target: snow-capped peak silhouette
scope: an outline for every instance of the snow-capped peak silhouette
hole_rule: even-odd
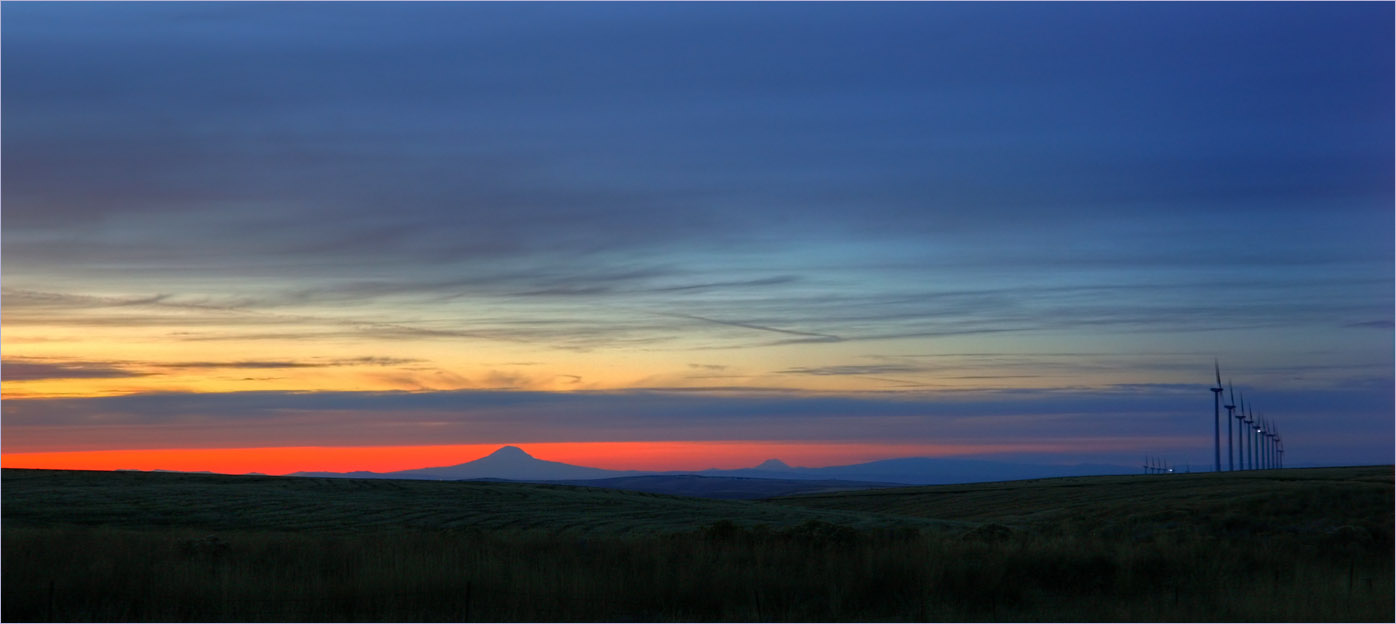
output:
[[[519,447],[508,445],[502,447],[491,453],[482,459],[492,458],[516,460],[530,460],[535,458]]]
[[[769,459],[756,466],[755,469],[762,470],[792,470],[792,467],[779,459],[773,459]]]
[[[625,474],[603,469],[586,467],[538,459],[517,446],[504,446],[487,455],[475,460],[451,466],[428,468],[391,473],[394,477],[440,479],[492,479],[533,480],[558,480],[604,478]]]

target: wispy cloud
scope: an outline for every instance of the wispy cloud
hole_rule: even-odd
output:
[[[837,336],[818,333],[772,327],[751,322],[715,319],[689,314],[670,312],[661,315],[677,318],[688,319],[712,324],[749,329],[765,332],[792,335],[824,342],[834,342],[843,340]]]
[[[0,379],[7,381],[29,381],[51,379],[117,378],[142,376],[149,373],[129,369],[102,362],[50,362],[35,360],[6,358],[0,361]]]
[[[1344,327],[1359,328],[1386,329],[1391,329],[1396,326],[1396,321],[1389,319],[1379,320],[1348,323],[1343,325]]]
[[[798,367],[786,369],[778,372],[782,374],[814,375],[825,376],[864,375],[881,375],[891,373],[907,373],[924,372],[923,368],[914,366],[890,364],[874,364],[872,365],[846,365],[815,367]]]
[[[172,361],[156,361],[116,360],[100,362],[73,361],[37,358],[5,358],[0,361],[0,377],[7,381],[30,381],[50,379],[112,378],[151,376],[186,369],[283,369],[363,366],[378,367],[392,367],[421,363],[422,359],[373,356],[351,358],[291,360]]]

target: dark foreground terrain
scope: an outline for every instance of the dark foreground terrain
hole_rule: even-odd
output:
[[[860,491],[752,501],[709,500],[556,485],[22,470],[2,471],[3,621],[959,621],[1393,621],[1393,468],[1383,466],[1213,474],[1094,477]]]

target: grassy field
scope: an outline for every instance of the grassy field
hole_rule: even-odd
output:
[[[955,485],[927,486],[791,496],[772,501],[814,509],[854,511],[980,523],[991,522],[1015,527],[1066,532],[1145,532],[1174,529],[1217,534],[1321,533],[1343,526],[1360,526],[1376,534],[1391,534],[1394,478],[1392,466],[1271,470],[1228,473],[1078,477]]]
[[[1390,466],[1218,474],[1078,478],[805,495],[759,502],[712,500],[546,485],[14,470],[3,471],[3,620],[10,621],[1059,621],[1393,621],[1393,472]]]
[[[932,526],[946,523],[924,518],[905,518],[854,511],[814,509],[749,501],[714,500],[572,486],[501,482],[472,482],[217,475],[176,473],[3,470],[4,521],[6,528],[72,525],[135,529],[185,528],[206,531],[268,530],[326,533],[413,530],[501,530],[613,536],[640,535],[692,530],[723,520],[749,525],[793,526],[813,520],[860,528],[887,526]]]

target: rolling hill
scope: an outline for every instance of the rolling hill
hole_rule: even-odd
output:
[[[0,474],[0,510],[4,528],[3,621],[1392,621],[1392,466],[1229,473],[1070,478],[805,494],[758,501],[716,500],[577,486],[510,482],[324,478],[4,469]]]
[[[712,478],[681,475],[619,477],[570,485],[495,481],[449,481],[323,478],[167,473],[2,469],[3,519],[5,528],[65,524],[97,526],[346,531],[389,529],[525,529],[604,534],[626,534],[689,530],[725,520],[738,525],[792,526],[811,520],[851,526],[969,527],[990,523],[1032,530],[1065,526],[1112,527],[1185,527],[1195,530],[1320,533],[1354,525],[1389,542],[1393,526],[1370,520],[1392,518],[1393,474],[1391,466],[1288,469],[1250,472],[1053,478],[1038,480],[800,493],[761,500],[713,500],[714,486],[685,484]],[[742,490],[769,491],[768,479],[716,479],[743,497]],[[703,498],[636,491],[695,488]],[[783,487],[840,487],[807,480],[788,480]]]
[[[820,493],[894,487],[902,487],[902,484],[838,480],[761,478],[755,477],[726,477],[683,474],[670,475],[644,475],[568,481],[548,481],[557,484],[717,499],[760,499],[808,493]]]
[[[930,527],[944,524],[926,519],[743,501],[716,500],[567,485],[506,482],[319,478],[171,473],[30,470],[3,468],[3,521],[6,528],[33,526],[72,525],[138,528],[179,527],[202,530],[255,530],[352,532],[411,529],[434,530],[528,530],[606,535],[621,535],[694,530],[723,520],[743,525],[794,526],[810,520],[857,527],[898,526]]]
[[[934,486],[798,495],[771,499],[782,504],[817,509],[853,511],[976,523],[993,523],[1022,528],[1091,531],[1144,535],[1160,530],[1202,531],[1226,537],[1244,534],[1288,534],[1315,537],[1354,529],[1388,545],[1392,540],[1393,468],[1389,466],[1288,469],[1215,473],[1082,477]]]

